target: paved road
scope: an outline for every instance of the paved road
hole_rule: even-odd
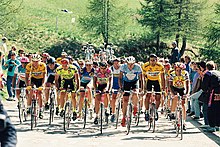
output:
[[[55,118],[55,120],[51,126],[48,125],[48,114],[43,118],[45,119],[39,121],[38,125],[32,132],[30,129],[30,121],[27,121],[22,124],[19,123],[18,118],[18,114],[16,106],[16,102],[10,102],[4,101],[5,108],[7,109],[12,121],[15,125],[17,130],[18,140],[18,147],[59,147],[66,146],[64,147],[75,146],[85,146],[94,147],[102,145],[106,147],[111,146],[117,146],[136,147],[149,146],[178,147],[216,147],[220,146],[220,138],[216,134],[210,133],[205,133],[198,129],[199,123],[189,118],[187,122],[187,131],[184,132],[184,137],[182,141],[178,138],[175,137],[175,132],[172,123],[165,119],[163,115],[161,115],[159,120],[156,125],[156,133],[147,132],[146,123],[142,116],[140,124],[138,127],[132,126],[130,135],[125,134],[126,129],[120,126],[116,130],[114,124],[110,124],[104,128],[102,136],[100,133],[98,126],[93,124],[93,120],[89,120],[88,124],[85,129],[82,129],[83,125],[83,121],[78,121],[72,122],[70,130],[66,134],[63,130],[62,125],[62,119],[58,117]]]

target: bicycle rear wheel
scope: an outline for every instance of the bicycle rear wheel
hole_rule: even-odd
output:
[[[116,129],[117,129],[119,118],[121,106],[121,102],[119,100],[118,103],[116,110],[117,108],[116,113]]]
[[[131,123],[132,115],[132,104],[129,104],[128,106],[128,110],[127,110],[128,112],[127,117],[127,121],[126,119],[127,123],[127,136],[129,134],[130,130]]]
[[[65,133],[67,130],[68,128],[69,130],[69,127],[71,119],[71,109],[70,104],[68,101],[65,105],[64,114],[64,119],[63,124]]]
[[[85,99],[84,102],[84,124],[83,129],[85,129],[86,124],[87,110],[87,99]]]

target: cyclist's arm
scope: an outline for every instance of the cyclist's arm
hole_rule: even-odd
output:
[[[59,78],[59,74],[56,73],[55,76],[55,85],[57,88],[58,90],[59,86],[59,82],[58,80]]]
[[[186,82],[186,93],[184,94],[188,95],[190,91],[190,83],[188,79]]]
[[[30,86],[29,75],[30,77],[29,73],[26,72],[25,75],[25,80],[26,86]]]
[[[141,74],[143,73],[139,74],[140,85],[141,87],[140,88],[142,92],[143,90],[144,85],[143,78],[143,74]]]
[[[95,76],[94,75],[93,84],[94,90],[98,89],[97,88],[97,83],[96,85],[97,81],[97,77]]]
[[[121,90],[122,88],[122,83],[123,73],[121,71],[118,79],[118,83]]]
[[[43,87],[46,81],[45,78],[46,80],[46,72],[44,72],[43,75],[42,83],[43,83],[42,85]]]
[[[76,83],[77,91],[79,89],[80,85],[79,80],[80,82],[79,77],[79,75],[77,71],[75,74]]]
[[[109,93],[112,87],[112,77],[109,77],[109,83],[108,81],[109,86],[108,84],[108,90],[107,90]]]
[[[164,73],[162,73],[160,74],[161,78],[162,89],[165,90],[165,77]]]

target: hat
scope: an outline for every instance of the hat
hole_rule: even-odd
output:
[[[176,43],[178,42],[174,41],[172,42],[172,46],[173,44],[176,45],[178,44]]]
[[[120,59],[118,58],[116,58],[112,60],[114,61],[112,62],[116,61],[120,62]]]
[[[62,52],[61,55],[62,56],[66,56],[68,54],[66,52]]]

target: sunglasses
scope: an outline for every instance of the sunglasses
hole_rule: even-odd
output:
[[[154,59],[149,60],[152,62],[153,62],[157,61]]]
[[[86,66],[91,66],[91,64],[87,64]]]
[[[103,70],[107,68],[105,67],[100,67],[100,69],[104,69]]]

